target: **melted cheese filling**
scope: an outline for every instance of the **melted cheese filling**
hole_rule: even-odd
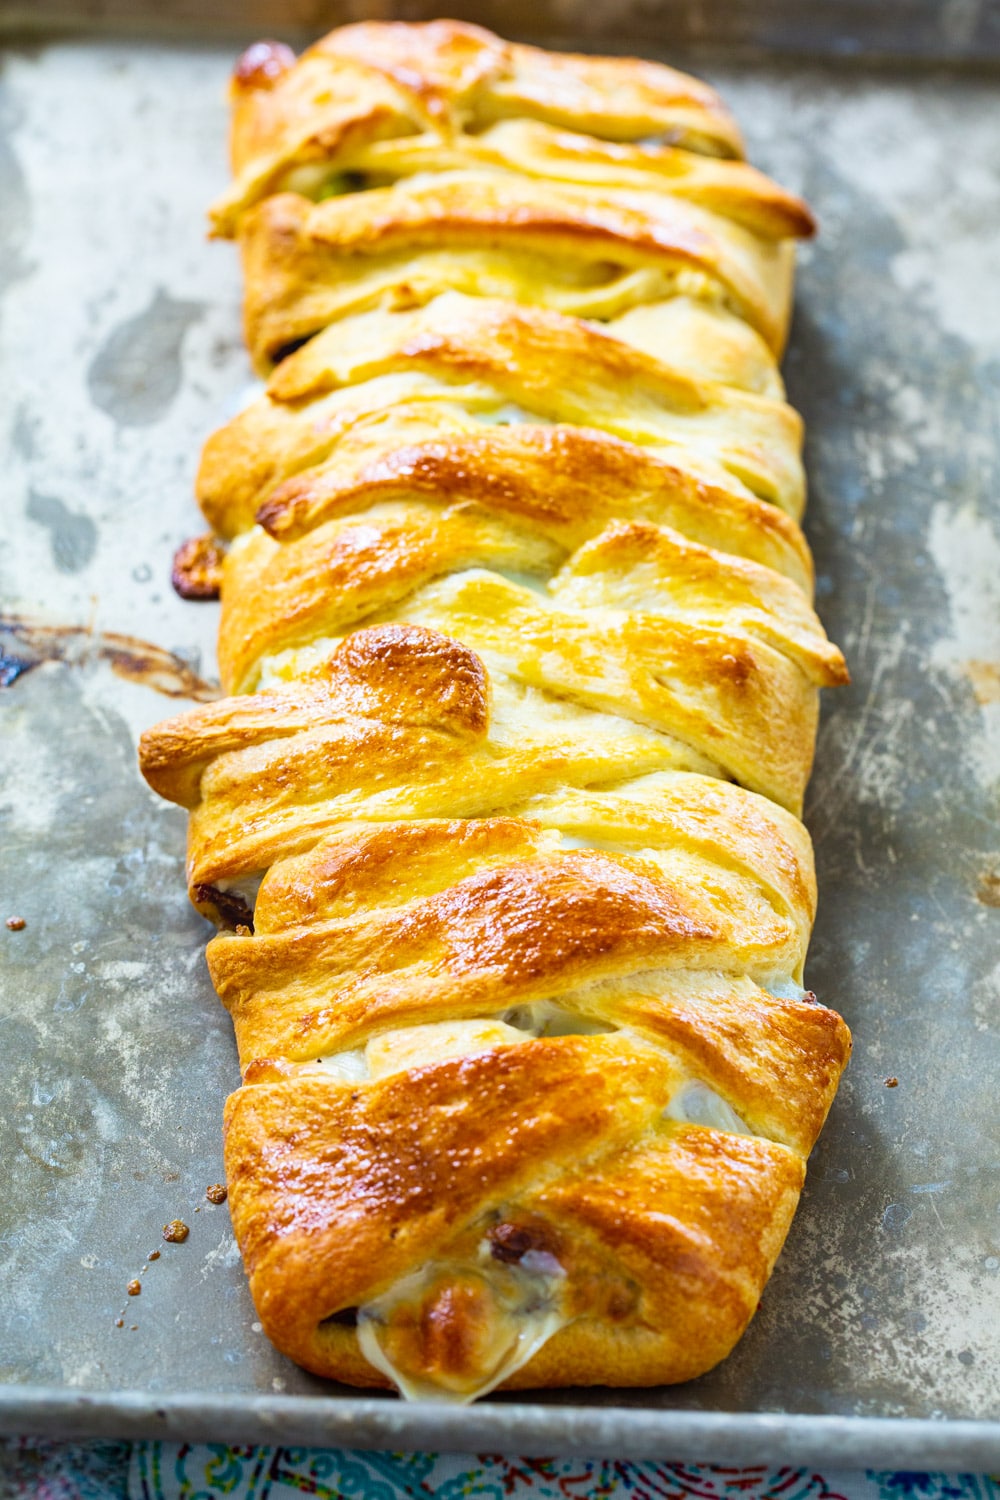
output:
[[[376,184],[367,175],[354,171],[339,169],[332,170],[328,163],[305,164],[294,167],[282,176],[272,191],[297,193],[314,201],[321,201],[328,198],[364,191]]]
[[[466,1266],[432,1262],[358,1309],[357,1336],[363,1356],[395,1384],[404,1397],[465,1405],[489,1392],[527,1363],[543,1344],[570,1320],[563,1309],[564,1271],[556,1259],[546,1252],[528,1251],[515,1265],[494,1261],[488,1243],[482,1244],[478,1265]]]
[[[323,1071],[336,1081],[352,1083],[378,1080],[395,1073],[460,1057],[470,1057],[499,1047],[522,1044],[528,1038],[603,1034],[617,1029],[613,1026],[574,1013],[551,1001],[540,1001],[511,1008],[500,1017],[419,1024],[401,1028],[373,1037],[363,1046],[317,1057],[308,1068]]]
[[[708,1086],[697,1081],[690,1081],[682,1086],[673,1097],[664,1112],[664,1118],[686,1124],[700,1126],[727,1133],[753,1137],[756,1133],[751,1128],[724,1099]]]
[[[505,402],[489,410],[478,412],[477,417],[480,424],[486,426],[506,426],[526,424],[545,426],[555,425],[551,419],[537,414],[514,402]]]
[[[775,999],[801,1002],[806,999],[807,993],[801,985],[789,975],[770,975],[761,981],[762,987]]]
[[[565,1306],[566,1272],[556,1257],[544,1250],[529,1249],[512,1263],[498,1257],[490,1240],[482,1240],[476,1263],[433,1260],[356,1309],[356,1334],[363,1357],[390,1380],[406,1399],[465,1405],[485,1395],[526,1365],[548,1340],[571,1320]],[[373,1037],[366,1045],[316,1059],[314,1066],[344,1084],[373,1081],[395,1072],[523,1042],[529,1037],[599,1034],[617,1028],[575,1013],[550,999],[509,1008],[501,1017],[414,1025]],[[751,1137],[756,1132],[716,1091],[698,1080],[689,1079],[679,1086],[661,1116],[665,1120]]]
[[[503,1013],[502,1020],[506,1025],[532,1037],[548,1037],[607,1034],[618,1029],[613,1025],[572,1012],[553,1001],[539,1001],[514,1007]]]
[[[317,1058],[311,1068],[321,1070],[339,1082],[358,1082],[367,1081],[371,1076],[365,1048],[355,1048]]]

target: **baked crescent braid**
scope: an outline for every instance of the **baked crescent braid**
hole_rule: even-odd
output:
[[[816,900],[810,841],[798,817],[812,757],[819,687],[846,682],[846,666],[812,611],[798,417],[786,403],[777,364],[789,316],[793,237],[812,232],[808,209],[744,163],[738,130],[711,89],[669,69],[632,60],[559,56],[505,43],[476,27],[442,22],[345,26],[296,60],[275,43],[249,49],[234,76],[233,186],[212,212],[216,231],[240,238],[247,278],[247,341],[268,382],[263,394],[205,445],[197,496],[226,552],[218,655],[226,700],[201,706],[144,734],[140,762],[152,787],[190,811],[190,898],[221,930],[207,948],[212,979],[235,1024],[244,1084],[226,1103],[225,1146],[233,1221],[261,1322],[279,1348],[316,1373],[422,1396],[466,1401],[499,1385],[649,1384],[690,1379],[726,1356],[753,1313],[794,1211],[806,1164],[850,1051],[846,1025],[800,986]]]

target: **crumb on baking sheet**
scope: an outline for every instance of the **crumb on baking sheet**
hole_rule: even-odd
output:
[[[206,1198],[213,1204],[219,1205],[225,1202],[228,1195],[226,1186],[221,1183],[216,1183],[206,1187]]]
[[[164,1240],[173,1243],[182,1243],[188,1238],[190,1231],[188,1226],[180,1219],[176,1219],[163,1226],[162,1235]]]
[[[142,1288],[140,1280],[135,1277],[127,1283],[126,1292],[132,1298],[141,1294]]]
[[[6,925],[9,930],[15,932],[24,930],[27,924],[25,918],[18,916],[11,916],[6,919]]]
[[[893,1089],[899,1086],[899,1079],[895,1076],[889,1076],[884,1079],[884,1085],[886,1088]]]

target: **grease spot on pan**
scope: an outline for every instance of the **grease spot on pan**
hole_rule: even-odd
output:
[[[896,1202],[888,1205],[884,1211],[882,1221],[883,1227],[889,1230],[899,1230],[907,1223],[912,1216],[913,1210],[907,1205]]]
[[[41,425],[41,419],[25,401],[18,405],[11,425],[10,436],[11,448],[16,455],[28,461],[38,458],[40,450],[38,436]],[[0,199],[2,199],[2,190],[0,190]]]
[[[11,140],[21,122],[8,96],[0,99],[0,204],[4,205],[0,218],[0,295],[16,282],[28,276],[33,268],[23,254],[27,240],[31,217],[30,197],[24,172]]]
[[[71,511],[59,498],[42,494],[32,489],[29,494],[26,516],[48,528],[53,561],[58,571],[72,573],[82,570],[93,557],[97,544],[97,529],[93,520],[85,514]]]
[[[0,689],[12,686],[19,678],[45,662],[56,661],[79,666],[92,659],[106,660],[117,675],[173,698],[188,698],[201,702],[211,701],[222,696],[218,686],[200,677],[191,665],[178,655],[141,639],[114,632],[96,632],[84,627],[51,625],[8,616],[0,618]]]
[[[91,363],[87,377],[88,389],[93,403],[121,426],[142,426],[152,424],[165,414],[180,389],[182,345],[186,332],[202,315],[201,303],[176,300],[160,289],[144,311],[118,324],[112,331]]]

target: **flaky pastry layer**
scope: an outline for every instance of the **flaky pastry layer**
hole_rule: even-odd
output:
[[[338,29],[309,49],[297,63],[289,49],[267,41],[248,50],[233,73],[231,150],[236,182],[212,210],[217,232],[229,232],[253,203],[295,184],[325,186],[331,173],[356,169],[357,154],[381,146],[411,148],[421,145],[472,151],[485,132],[508,123],[571,128],[592,152],[609,143],[642,143],[651,161],[693,158],[695,168],[714,164],[713,157],[743,157],[742,141],[734,121],[716,94],[703,83],[667,67],[636,60],[574,56],[509,44],[481,28],[447,20],[420,26],[368,22]]]

